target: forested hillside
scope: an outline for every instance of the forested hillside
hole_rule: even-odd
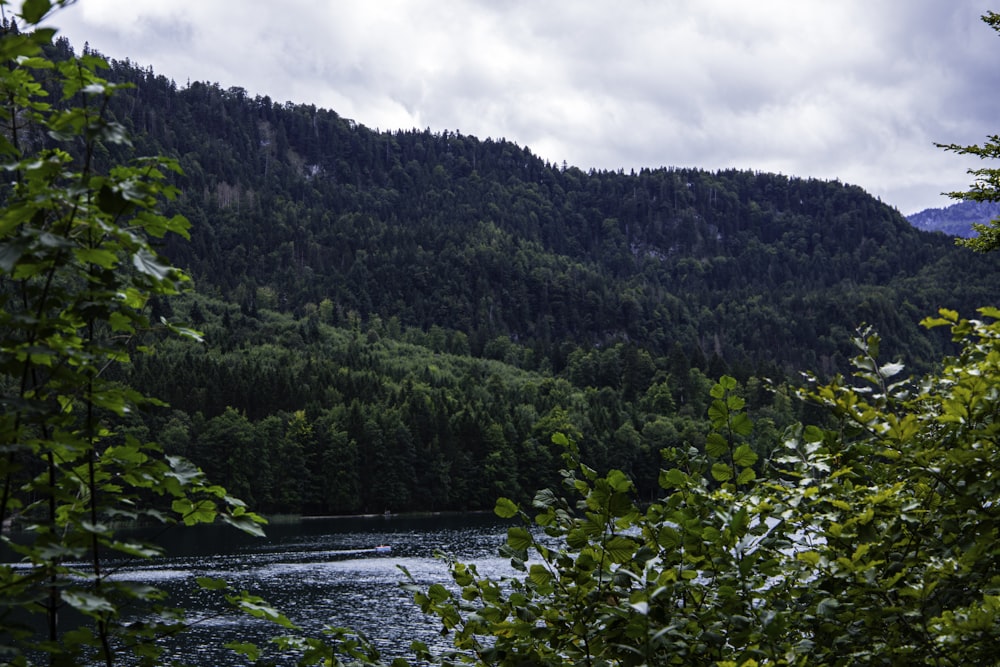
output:
[[[884,352],[918,371],[950,345],[945,335],[924,332],[916,323],[943,305],[970,312],[998,294],[1000,274],[991,260],[954,247],[948,237],[915,230],[899,213],[852,185],[764,173],[655,167],[637,173],[591,172],[546,162],[514,143],[444,130],[377,131],[325,109],[249,97],[243,90],[196,82],[183,87],[127,61],[113,62],[108,78],[135,84],[114,98],[110,112],[133,135],[134,153],[175,156],[183,168],[182,195],[169,206],[192,221],[191,241],[168,241],[165,254],[194,275],[197,294],[156,302],[153,310],[181,315],[206,332],[206,345],[158,344],[132,368],[130,381],[173,406],[135,419],[132,428],[193,459],[228,488],[266,511],[342,512],[489,507],[497,495],[523,498],[554,480],[560,460],[549,439],[557,430],[574,435],[589,463],[629,471],[644,494],[655,491],[661,451],[703,446],[708,389],[723,372],[748,383],[748,406],[758,425],[751,443],[765,462],[781,428],[802,415],[783,391],[765,391],[765,376],[780,382],[806,368],[825,376],[846,369],[854,326],[869,322],[884,335]]]
[[[378,132],[327,110],[248,97],[244,91],[195,82],[184,88],[135,65],[117,62],[110,76],[137,84],[117,99],[116,116],[137,138],[139,152],[178,156],[186,173],[180,210],[193,222],[193,241],[168,248],[170,257],[193,272],[200,288],[243,306],[307,314],[329,299],[338,324],[352,311],[366,321],[372,315],[425,329],[436,326],[465,334],[472,355],[488,355],[499,337],[532,349],[535,365],[547,360],[558,373],[572,347],[632,341],[659,357],[680,343],[690,355],[719,356],[738,371],[751,372],[761,363],[829,371],[843,367],[844,332],[862,320],[876,325],[917,364],[930,352],[914,322],[944,303],[960,307],[987,302],[998,290],[996,263],[956,250],[946,237],[918,233],[895,211],[854,186],[765,173],[659,168],[634,173],[590,172],[545,163],[526,148],[501,139],[481,139],[446,130]]]
[[[679,351],[658,360],[636,346],[617,343],[599,350],[575,350],[563,375],[519,369],[509,363],[472,357],[441,329],[394,331],[382,326],[334,328],[311,316],[298,319],[267,311],[245,316],[237,305],[191,296],[175,302],[172,315],[195,320],[209,342],[199,347],[184,341],[160,341],[150,354],[135,359],[130,382],[171,403],[171,409],[135,416],[122,433],[157,440],[170,452],[190,457],[231,491],[265,512],[341,513],[490,508],[498,495],[528,499],[536,490],[552,484],[563,461],[550,439],[557,432],[571,436],[596,468],[627,470],[645,496],[656,492],[662,450],[685,451],[704,442],[711,381]],[[783,389],[769,392],[762,381],[751,377],[747,384],[748,409],[758,422],[750,441],[764,462],[770,454],[782,428],[801,416],[800,407]]]

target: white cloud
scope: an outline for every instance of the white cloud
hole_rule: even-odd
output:
[[[111,58],[130,58],[178,81],[203,80],[245,88],[251,93],[327,107],[370,127],[457,130],[482,137],[505,137],[554,162],[601,169],[680,166],[752,168],[856,183],[906,212],[947,203],[937,193],[965,186],[967,162],[934,148],[933,141],[977,142],[996,130],[1000,40],[977,18],[988,9],[987,0],[872,2],[865,0],[758,0],[752,4],[733,0],[533,1],[341,0],[337,2],[236,0],[81,0],[54,20],[76,46],[86,42]]]

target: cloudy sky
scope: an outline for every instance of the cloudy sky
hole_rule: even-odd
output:
[[[178,82],[207,81],[284,101],[316,104],[375,129],[424,128],[512,140],[551,162],[600,169],[659,167],[745,168],[855,183],[906,214],[951,203],[939,193],[967,186],[966,169],[975,163],[935,148],[934,142],[977,143],[1000,130],[1000,38],[978,18],[990,8],[989,0],[374,0],[80,0],[51,21],[79,50],[85,42],[111,59],[130,59]]]

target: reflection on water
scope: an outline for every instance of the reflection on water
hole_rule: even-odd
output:
[[[223,526],[205,526],[180,530],[161,539],[170,556],[121,567],[115,577],[150,583],[168,592],[177,605],[187,608],[196,625],[172,648],[172,658],[197,664],[242,665],[238,655],[222,647],[226,642],[251,641],[261,645],[270,637],[282,633],[281,627],[230,611],[219,592],[206,592],[196,586],[194,577],[205,576],[225,579],[232,587],[265,598],[310,636],[318,636],[325,625],[353,628],[366,634],[387,658],[409,655],[409,645],[415,638],[442,647],[439,624],[419,611],[409,594],[398,587],[404,576],[397,566],[404,566],[423,586],[451,581],[445,563],[433,556],[438,550],[477,565],[481,574],[495,576],[510,573],[509,562],[497,555],[508,525],[490,515],[308,519],[298,523],[268,526],[268,538],[253,538]],[[391,553],[375,553],[376,545],[391,545]]]

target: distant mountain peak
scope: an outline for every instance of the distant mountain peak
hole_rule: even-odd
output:
[[[947,207],[926,209],[917,213],[907,216],[907,220],[915,227],[924,231],[940,231],[952,236],[967,238],[976,235],[971,224],[976,223],[985,224],[996,217],[1000,217],[1000,203],[990,202],[962,201]]]

